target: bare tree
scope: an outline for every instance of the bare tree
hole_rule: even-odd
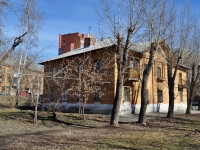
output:
[[[189,38],[191,35],[192,28],[193,28],[195,23],[195,19],[190,10],[188,6],[186,4],[183,9],[179,9],[182,11],[178,12],[174,12],[176,13],[176,20],[170,25],[168,34],[167,41],[169,47],[168,50],[165,51],[166,53],[167,66],[168,78],[169,99],[169,105],[167,117],[169,118],[173,117],[174,109],[174,101],[175,97],[174,93],[175,87],[175,79],[177,75],[177,71],[183,57],[188,54],[187,48],[188,50],[189,48]]]
[[[191,67],[191,69],[188,74],[189,82],[188,89],[187,105],[186,114],[191,114],[192,101],[194,97],[194,94],[197,89],[197,85],[199,80],[200,72],[200,66],[199,62],[200,54],[200,49],[199,36],[200,30],[199,26],[196,25],[193,29],[189,44],[189,49],[190,53],[188,55],[187,65]]]
[[[131,0],[125,3],[122,1],[112,1],[112,4],[105,0],[101,1],[102,7],[102,15],[99,15],[100,19],[108,22],[102,22],[108,26],[110,30],[118,40],[117,45],[116,51],[117,57],[117,62],[118,76],[116,86],[116,96],[114,102],[110,125],[118,126],[119,113],[122,94],[122,90],[123,84],[124,74],[127,68],[129,49],[130,45],[133,45],[139,41],[142,42],[145,40],[149,42],[149,49],[148,62],[142,74],[141,104],[140,114],[138,121],[139,123],[143,123],[145,118],[146,108],[148,103],[147,98],[147,83],[149,74],[152,68],[155,53],[159,47],[159,43],[163,40],[166,34],[168,28],[173,19],[173,17],[169,12],[168,8],[169,4],[169,0],[155,0],[151,1],[149,0],[141,1]],[[115,16],[118,15],[118,22],[115,21]],[[125,35],[126,39],[121,35]],[[127,20],[122,19],[126,18]],[[116,7],[116,9],[113,8]]]
[[[101,25],[105,25],[108,27],[106,31],[107,33],[107,31],[113,35],[114,35],[114,38],[117,38],[116,56],[117,68],[117,72],[116,93],[111,116],[110,125],[117,126],[118,124],[122,94],[122,90],[124,83],[124,75],[127,69],[129,49],[132,43],[134,43],[139,41],[142,39],[138,39],[138,33],[139,33],[142,26],[144,20],[142,18],[143,13],[142,12],[142,2],[140,1],[130,0],[125,3],[124,1],[118,0],[115,1],[101,0],[102,10],[98,12],[99,20],[100,18],[100,23]],[[118,18],[116,22],[116,17]]]
[[[146,110],[148,104],[147,89],[147,84],[148,78],[154,62],[154,58],[155,52],[159,49],[160,49],[159,45],[165,38],[169,27],[172,23],[174,19],[174,17],[172,13],[168,12],[173,10],[169,9],[171,5],[169,0],[156,0],[150,1],[152,0],[148,0],[144,2],[145,7],[144,10],[145,16],[145,20],[146,30],[144,33],[147,37],[150,44],[149,47],[149,57],[147,65],[143,72],[142,77],[141,97],[141,106],[138,121],[139,123],[143,123],[145,122],[145,118]]]
[[[26,69],[27,63],[27,56],[30,55],[31,52],[30,51],[34,49],[32,48],[37,48],[37,35],[38,31],[40,28],[43,20],[42,13],[39,9],[38,11],[37,5],[35,0],[25,0],[24,3],[24,5],[22,5],[22,14],[20,19],[22,24],[19,29],[21,30],[21,32],[27,31],[28,33],[27,37],[23,42],[21,48],[21,54],[18,69],[17,78],[16,97],[16,107],[18,104],[18,90],[20,86],[20,82],[22,74],[23,74]],[[35,56],[32,62],[35,62],[35,58],[36,60]],[[29,65],[31,64],[29,60]]]

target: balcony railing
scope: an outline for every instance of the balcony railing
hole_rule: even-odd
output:
[[[163,82],[167,79],[160,77],[158,79],[157,77],[157,82]]]
[[[128,71],[129,75],[129,80],[137,82],[138,81],[139,81],[140,74],[138,69],[129,69],[129,73]]]
[[[187,81],[188,80],[179,80],[178,83],[178,88],[180,89],[187,88],[187,84],[188,86]]]

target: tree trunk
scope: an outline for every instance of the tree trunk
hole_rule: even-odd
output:
[[[117,86],[116,93],[113,106],[111,118],[110,123],[110,125],[117,126],[118,124],[120,109],[121,100],[122,96],[123,81],[122,79],[118,79],[117,82]]]
[[[38,113],[38,107],[39,95],[37,95],[35,107],[35,111],[34,118],[34,123],[37,124],[37,120],[39,119],[37,119]]]
[[[83,104],[84,102],[83,106],[82,110],[84,110],[82,112],[83,120],[85,120],[85,106],[86,102],[84,100]]]
[[[113,106],[112,111],[110,123],[110,125],[115,126],[119,125],[118,124],[120,109],[122,94],[123,83],[124,77],[123,70],[125,66],[122,66],[123,60],[123,54],[122,56],[123,52],[122,45],[123,38],[119,35],[118,36],[118,43],[116,52],[117,56],[117,72],[118,70],[117,75],[118,73],[117,78],[116,89],[116,93]]]
[[[145,121],[146,110],[148,103],[147,87],[148,78],[153,65],[154,57],[158,44],[159,43],[151,43],[150,54],[148,63],[146,68],[144,69],[143,74],[142,82],[141,93],[141,104],[139,116],[138,121],[138,123],[144,123]]]
[[[168,80],[169,83],[168,84],[169,98],[169,105],[168,109],[167,118],[172,118],[174,114],[174,81],[171,77],[169,82]],[[169,78],[168,79],[169,81]]]
[[[148,76],[145,76],[143,79],[142,83],[141,94],[141,106],[139,116],[138,123],[144,123],[145,122],[146,110],[148,103],[147,89],[145,88],[147,87],[146,84],[147,86]]]
[[[192,67],[192,72],[191,81],[188,91],[189,89],[189,96],[187,100],[187,105],[186,114],[191,114],[192,101],[194,94],[195,86],[197,81],[199,77],[199,71],[197,72],[197,76],[195,70],[195,64],[193,64]],[[196,75],[196,79],[195,80],[195,75]]]
[[[187,105],[186,114],[191,114],[192,102],[193,97],[194,93],[194,86],[195,88],[194,84],[195,86],[193,78],[194,80],[194,77],[192,77],[192,78],[189,88],[189,95],[188,93],[189,97],[187,99]],[[192,76],[194,75],[192,72]]]
[[[16,92],[15,105],[15,107],[18,107],[18,90],[17,88]]]
[[[168,80],[168,89],[169,93],[168,91],[169,97],[169,101],[168,112],[166,117],[168,118],[172,118],[174,113],[174,80],[172,74],[172,64],[170,60],[167,65]]]
[[[186,114],[191,114],[192,103],[192,99],[190,95],[187,102],[187,105]],[[192,90],[191,92],[193,92]]]

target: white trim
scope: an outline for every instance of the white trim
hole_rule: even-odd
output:
[[[113,105],[111,104],[101,104],[98,102],[93,103],[95,104],[86,104],[85,109],[89,109],[91,113],[101,113],[110,114],[112,110]],[[127,103],[128,104],[121,104],[120,109],[120,115],[131,114],[131,113],[138,114],[140,110],[141,104],[131,105]],[[72,104],[72,103],[63,102],[56,105],[59,107],[61,107],[67,110],[71,108],[69,107],[79,107],[79,104],[77,103]],[[174,104],[174,111],[176,112],[182,111],[186,111],[187,105],[186,103],[181,103],[177,104]],[[148,104],[146,112],[157,112],[157,104]],[[160,107],[160,111],[158,112],[164,112],[164,113],[168,112],[168,104],[165,104],[161,103]],[[44,103],[45,106],[56,104],[57,103]]]
[[[186,103],[181,103],[177,104],[174,104],[174,111],[186,111],[187,105]],[[157,112],[158,106],[157,104],[148,104],[146,112],[148,113],[149,112]],[[168,106],[170,105],[161,103],[160,106],[159,112],[164,112],[164,113],[168,112]],[[132,105],[132,109],[134,109],[134,113],[137,114],[139,114],[140,109],[141,105],[142,104],[135,104],[137,105]]]

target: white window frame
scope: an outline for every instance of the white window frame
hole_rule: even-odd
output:
[[[54,90],[50,90],[50,96],[49,94],[50,102],[54,102],[55,98],[55,95]]]
[[[67,100],[67,90],[65,89],[63,89],[61,95],[61,99],[62,101]]]
[[[100,72],[102,69],[102,59],[96,59],[95,62],[95,72]]]
[[[51,69],[51,77],[55,77],[56,73],[56,68],[55,67]]]

